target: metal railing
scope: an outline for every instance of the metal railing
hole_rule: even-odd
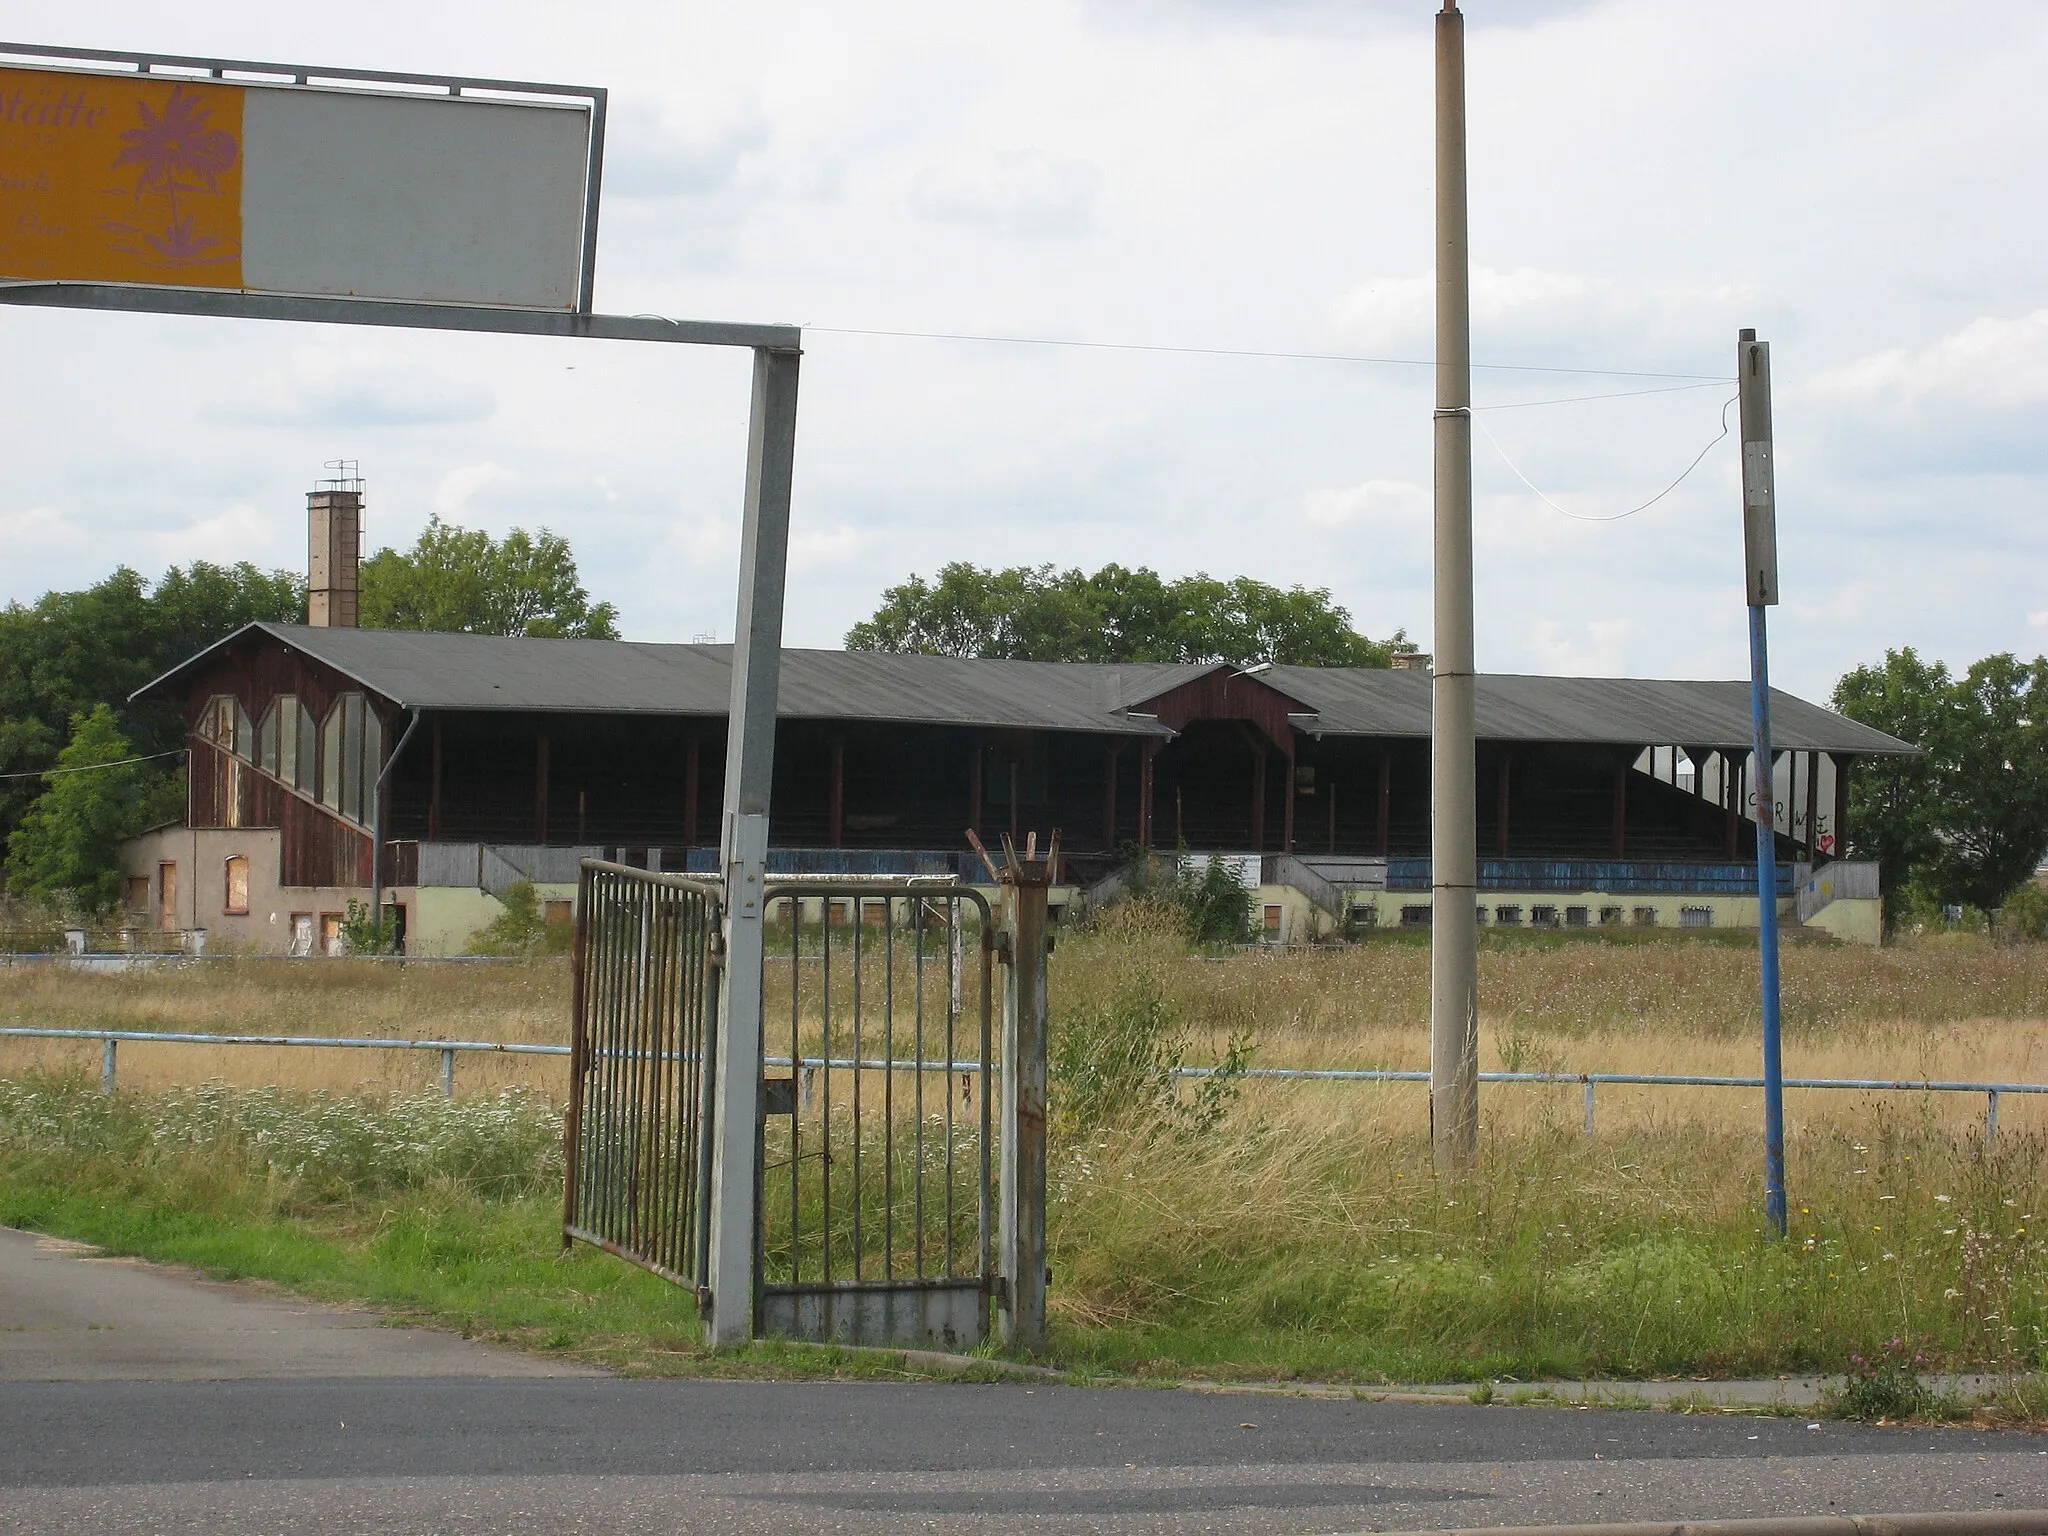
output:
[[[571,1065],[565,1132],[564,1242],[582,1240],[690,1287],[705,1283],[711,1167],[709,1152],[721,957],[719,888],[709,881],[584,860],[580,872],[580,913],[573,970]]]
[[[0,1026],[0,1037],[104,1041],[102,1091],[114,1092],[115,1046],[120,1042],[441,1051],[443,1091],[452,1097],[455,1055],[470,1052],[558,1056],[571,1054],[567,1045],[334,1037],[261,1036]],[[1602,1086],[1762,1088],[1761,1076],[1602,1073],[1481,1072],[1481,1083],[1576,1084],[1583,1088],[1584,1134],[1594,1134],[1597,1089]],[[1983,1095],[1986,1101],[1986,1142],[1995,1141],[2002,1095],[2048,1095],[2048,1083],[1897,1079],[1785,1078],[1787,1089]],[[875,1057],[771,1055],[763,1058],[765,1066],[795,1068],[808,1075],[826,1070],[849,1072],[857,1066],[868,1071],[980,1073],[981,1061],[893,1060]],[[1241,1073],[1247,1079],[1316,1082],[1428,1082],[1428,1071],[1394,1069],[1251,1067]],[[1217,1075],[1219,1067],[1183,1066],[1173,1070],[1176,1077],[1198,1079]]]
[[[768,891],[770,980],[767,1039],[784,1049],[763,1065],[797,1070],[798,1076],[763,1078],[760,1319],[763,1332],[868,1344],[913,1337],[969,1348],[985,1335],[993,1269],[992,990],[991,912],[980,893],[959,885],[831,880],[776,882]]]

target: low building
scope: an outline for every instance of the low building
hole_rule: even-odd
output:
[[[414,953],[458,953],[522,878],[566,921],[579,857],[597,854],[660,870],[713,870],[724,773],[728,648],[255,624],[206,649],[142,691],[178,702],[190,720],[188,817],[125,846],[131,906],[158,926],[208,930],[210,947],[316,951],[330,943],[348,906],[381,888]],[[966,837],[1062,833],[1068,897],[1110,878],[1134,849],[1234,856],[1258,883],[1261,924],[1272,939],[1428,920],[1429,676],[1419,671],[1189,665],[1081,665],[798,650],[785,652],[771,824],[771,871],[977,876]],[[1486,676],[1477,685],[1482,921],[1499,926],[1755,926],[1753,783],[1747,683]],[[1843,845],[1849,775],[1857,758],[1912,750],[1883,734],[1780,692],[1774,696],[1774,800],[1785,909]],[[1797,914],[1853,937],[1874,937],[1874,895],[1798,901]],[[1864,888],[1843,870],[1825,888]]]

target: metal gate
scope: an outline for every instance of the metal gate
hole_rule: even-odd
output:
[[[948,882],[780,882],[769,890],[756,1272],[758,1333],[846,1344],[970,1348],[986,1338],[995,1290],[993,995],[994,933],[989,906],[978,891]]]
[[[716,882],[587,860],[581,866],[573,974],[570,1097],[565,1129],[564,1242],[585,1241],[691,1288],[703,1285],[709,1232],[710,1142],[719,992],[720,892]]]

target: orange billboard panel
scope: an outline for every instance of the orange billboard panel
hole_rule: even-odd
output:
[[[0,67],[0,280],[45,280],[242,288],[243,88],[201,81],[83,74]]]

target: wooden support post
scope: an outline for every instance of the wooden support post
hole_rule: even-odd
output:
[[[844,845],[844,742],[835,739],[829,746],[830,768],[830,781],[828,795],[828,846],[838,848]]]
[[[1498,763],[1496,779],[1497,800],[1496,811],[1496,857],[1505,860],[1509,855],[1509,828],[1512,755],[1504,749]]]
[[[1804,812],[1807,859],[1810,865],[1817,865],[1820,861],[1817,830],[1818,804],[1818,752],[1808,751],[1806,755],[1806,779]]]
[[[1617,758],[1613,769],[1612,802],[1612,822],[1610,844],[1610,856],[1616,859],[1624,858],[1626,851],[1626,833],[1628,778],[1631,768],[1629,760]]]
[[[1296,809],[1298,785],[1297,760],[1291,742],[1285,757],[1286,784],[1283,817],[1282,852],[1291,854],[1294,849]]]
[[[1118,773],[1122,743],[1108,744],[1105,751],[1104,830],[1104,851],[1113,851],[1116,846]]]
[[[977,737],[971,740],[969,759],[969,790],[968,825],[979,835],[982,829],[984,790],[983,782],[984,760],[984,748]]]
[[[1724,748],[1717,753],[1721,772],[1721,791],[1724,815],[1724,858],[1732,860],[1738,856],[1739,793],[1739,772]]]
[[[700,738],[692,736],[687,743],[685,761],[684,838],[686,846],[694,847],[699,839],[700,788]]]
[[[443,753],[442,722],[437,714],[433,720],[431,730],[431,774],[427,832],[427,841],[438,841],[441,834],[441,802]]]
[[[1850,770],[1855,758],[1844,754],[1831,754],[1835,772],[1835,782],[1833,839],[1834,857],[1840,859],[1848,857],[1849,817],[1849,790]]]
[[[1388,855],[1390,847],[1391,805],[1391,755],[1388,749],[1382,748],[1379,755],[1375,846],[1377,853],[1383,857]]]
[[[545,845],[548,839],[548,808],[550,740],[544,732],[537,739],[535,767],[535,800],[534,809],[535,843]]]
[[[1254,743],[1253,749],[1253,769],[1251,819],[1251,839],[1253,850],[1263,853],[1265,849],[1265,818],[1267,791],[1266,762],[1267,755],[1262,745]],[[1176,790],[1177,833],[1179,796]]]
[[[1138,840],[1142,849],[1149,851],[1152,845],[1155,774],[1155,760],[1158,744],[1148,739],[1141,748],[1141,767],[1139,791],[1139,817]]]

